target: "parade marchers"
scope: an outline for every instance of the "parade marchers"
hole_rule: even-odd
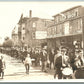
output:
[[[22,60],[20,61],[24,62],[26,70],[26,73],[29,74],[29,68],[31,64],[36,67],[36,66],[40,66],[42,67],[42,71],[44,72],[48,72],[48,70],[52,68],[52,64],[53,66],[53,68],[55,72],[53,75],[53,78],[61,79],[65,79],[70,78],[68,79],[73,79],[73,75],[74,73],[74,77],[77,79],[79,79],[84,78],[83,71],[83,65],[82,54],[83,56],[82,50],[76,49],[75,51],[65,47],[60,47],[62,48],[51,49],[49,52],[49,54],[46,49],[42,48],[44,49],[38,50],[33,50],[27,51],[27,49],[23,50],[25,51],[21,51],[10,49],[8,50],[7,48],[7,50],[3,48],[0,49],[0,51],[1,53],[10,55],[11,57],[15,57],[17,59]],[[4,75],[4,73],[1,66],[2,66],[2,63],[3,65],[2,61],[3,62],[2,59],[1,60],[2,62],[1,63],[0,61],[1,65],[0,63],[0,69],[2,74],[2,79]],[[27,61],[31,61],[27,63],[29,63],[27,67],[27,64],[25,64],[25,60]],[[32,60],[32,64],[31,62]]]

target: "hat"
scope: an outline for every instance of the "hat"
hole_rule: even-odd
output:
[[[67,48],[66,47],[62,47],[61,50],[62,51],[67,51]]]
[[[82,51],[77,49],[76,48],[75,52],[79,52],[78,53]]]

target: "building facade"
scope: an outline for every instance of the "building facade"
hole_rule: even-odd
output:
[[[33,48],[37,47],[41,47],[42,44],[48,42],[46,41],[47,33],[47,29],[48,25],[52,23],[54,21],[51,20],[43,19],[35,17],[30,18],[27,22],[26,27],[26,36],[25,41],[28,46]]]
[[[55,22],[50,19],[43,19],[36,17],[32,17],[32,12],[30,9],[29,13],[29,17],[23,17],[23,14],[22,14],[18,23],[18,31],[17,35],[18,39],[18,43],[17,43],[19,47],[23,47],[21,48],[28,47],[33,48],[40,47],[43,45],[41,44],[46,44],[47,42],[46,38],[47,36],[47,30],[48,26],[52,23],[53,23]]]
[[[18,43],[20,47],[21,45],[22,49],[25,45],[25,38],[26,26],[26,21],[30,18],[26,17],[23,17],[23,14],[22,14],[20,19],[18,23],[19,27],[18,28]]]
[[[82,35],[83,31],[83,24],[84,26],[83,19],[84,11],[84,7],[80,6],[76,6],[76,7],[71,8],[60,13],[53,16],[54,18],[54,24],[48,27],[47,32],[48,32],[47,37],[48,45],[48,49],[54,48],[62,46],[67,46],[65,47],[74,48],[72,47],[76,44],[77,46],[75,47],[82,49],[83,47],[83,33]]]

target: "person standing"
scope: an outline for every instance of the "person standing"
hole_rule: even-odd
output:
[[[43,50],[41,59],[42,63],[42,71],[47,72],[46,68],[47,62],[47,54],[46,50]]]
[[[4,70],[6,67],[5,61],[3,56],[1,56],[2,65],[0,66],[2,67],[1,70],[1,74],[0,74],[3,80],[4,74]]]
[[[51,49],[50,53],[49,54],[50,66],[50,70],[52,65],[52,63],[54,67],[54,58],[55,54],[54,49]]]
[[[29,74],[30,64],[31,66],[31,61],[30,54],[28,54],[27,57],[26,57],[24,62],[26,70],[26,73]]]
[[[54,66],[55,70],[54,79],[57,77],[59,78],[57,79],[62,79],[62,73],[61,69],[62,65],[62,56],[60,52],[59,48],[56,50],[57,52],[54,58]]]
[[[2,61],[0,57],[0,75],[1,77],[2,69]]]
[[[66,79],[72,76],[71,76],[73,71],[70,65],[70,59],[69,56],[67,55],[67,49],[65,47],[62,48],[61,53],[62,54],[62,77],[63,79]],[[68,71],[67,70],[68,70]],[[67,71],[67,72],[66,71]]]

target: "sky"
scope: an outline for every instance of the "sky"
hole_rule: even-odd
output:
[[[55,2],[0,2],[0,43],[1,43],[3,42],[5,37],[7,37],[7,36],[11,38],[11,34],[13,29],[17,24],[19,20],[22,13],[23,13],[24,18],[25,17],[29,17],[29,10],[32,10],[32,17],[36,17],[48,19],[53,19],[53,18],[52,16],[57,14],[58,13],[59,13],[70,8],[75,6],[80,5],[84,6],[84,2],[79,2],[81,1],[75,2],[60,2],[62,1],[58,2],[59,1]]]

